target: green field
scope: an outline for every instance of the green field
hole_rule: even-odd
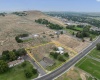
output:
[[[66,29],[68,28],[64,29],[69,33],[72,34],[74,33],[72,32],[77,33],[77,31],[70,29]]]
[[[21,64],[12,68],[7,72],[3,74],[0,74],[0,80],[30,80],[37,77],[39,75],[37,74],[34,75],[33,73],[33,76],[29,79],[26,78],[24,72],[25,69],[31,69],[29,68],[33,66],[28,62],[26,62],[26,66],[24,67],[21,66]]]
[[[88,56],[87,56],[80,61],[80,62],[76,64],[76,68],[77,67],[87,72],[96,78],[100,79],[100,62],[97,61],[93,59],[88,57],[89,56],[94,57],[92,58],[100,59],[100,51],[95,49],[89,53]]]
[[[73,28],[77,31],[83,31],[83,28],[75,26],[77,27]]]
[[[100,51],[98,49],[97,51],[95,47],[94,51],[93,49],[89,55],[96,58],[100,59]]]

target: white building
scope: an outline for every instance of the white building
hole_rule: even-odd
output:
[[[58,47],[58,50],[56,52],[60,54],[63,54],[64,52],[64,48],[60,47]]]
[[[10,68],[22,63],[23,61],[24,63],[24,59],[20,59],[22,60],[16,60],[8,63],[9,68]]]

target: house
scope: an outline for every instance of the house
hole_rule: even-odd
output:
[[[65,52],[63,51],[56,51],[56,53],[63,54]]]
[[[60,54],[63,54],[64,52],[64,48],[60,47],[56,48],[59,50],[55,51]]]
[[[10,68],[22,63],[23,61],[24,63],[24,59],[20,59],[22,60],[16,60],[8,63],[9,68]]]
[[[100,32],[100,28],[96,27],[92,27],[89,29],[95,31]]]

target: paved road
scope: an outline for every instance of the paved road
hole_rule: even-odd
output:
[[[23,57],[24,59],[30,61],[33,65],[38,71],[41,77],[42,76],[46,74],[46,73],[36,62],[27,55]]]
[[[95,41],[94,41],[90,46],[85,49],[75,57],[61,67],[54,71],[49,74],[48,74],[34,80],[53,80],[53,79],[66,71],[71,67],[82,58],[87,54],[88,54],[88,52],[92,50],[96,45],[96,44],[100,42],[100,37]]]

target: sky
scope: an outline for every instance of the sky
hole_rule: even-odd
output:
[[[100,0],[0,0],[0,12],[7,11],[18,11],[33,10],[48,11],[69,11],[84,12],[100,12]]]

